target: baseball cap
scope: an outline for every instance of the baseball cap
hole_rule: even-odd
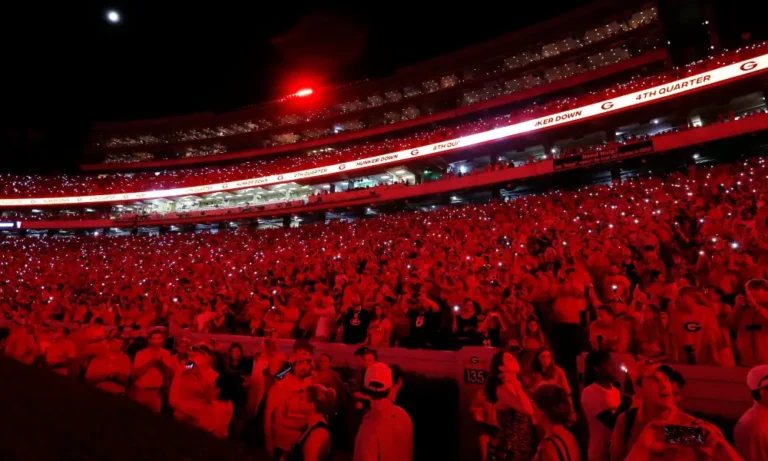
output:
[[[764,387],[768,387],[768,365],[759,365],[754,367],[748,372],[747,379],[747,384],[750,390],[754,391]]]
[[[369,390],[376,392],[386,391],[392,387],[392,371],[385,363],[378,362],[370,366],[366,371],[364,381],[364,387]]]

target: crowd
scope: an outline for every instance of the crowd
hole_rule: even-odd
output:
[[[388,153],[486,131],[587,104],[618,95],[657,85],[754,56],[764,51],[768,45],[762,44],[744,48],[692,64],[687,67],[613,86],[601,91],[530,106],[515,113],[485,118],[450,127],[444,126],[432,130],[375,142],[366,142],[339,148],[325,148],[306,153],[283,155],[273,159],[258,159],[233,165],[128,173],[34,175],[0,174],[0,198],[22,198],[121,193],[195,186],[232,181],[325,166]]]
[[[119,137],[96,140],[94,144],[98,147],[144,146],[207,139],[246,133],[251,133],[278,127],[284,127],[306,123],[394,103],[426,93],[432,93],[467,82],[496,75],[522,66],[604,40],[619,33],[631,31],[655,21],[657,17],[656,9],[651,7],[622,21],[614,21],[583,33],[580,37],[573,36],[560,41],[540,46],[536,48],[505,59],[504,63],[494,62],[458,74],[452,73],[437,79],[430,79],[415,85],[410,85],[376,94],[342,103],[335,106],[309,110],[299,114],[293,114],[248,121],[230,125],[207,128],[184,130],[166,134]],[[218,152],[208,152],[200,155],[211,155]],[[330,128],[323,134],[332,135]],[[474,99],[469,92],[469,100]],[[141,161],[137,158],[132,160]]]
[[[170,408],[174,416],[223,436],[236,420],[237,407],[227,404],[227,386],[219,382],[223,366],[213,366],[216,346],[201,344],[174,362],[159,333],[140,340],[141,329],[167,326],[207,333],[236,333],[298,339],[290,370],[280,368],[280,361],[266,360],[265,375],[292,377],[272,389],[300,388],[311,364],[304,340],[341,342],[356,347],[454,348],[466,345],[500,346],[502,352],[493,360],[485,393],[479,399],[478,419],[487,430],[482,439],[486,459],[532,459],[536,434],[545,436],[538,445],[539,459],[556,460],[558,451],[577,461],[579,450],[565,428],[571,421],[571,406],[581,406],[589,429],[589,460],[662,458],[678,438],[689,459],[739,459],[714,427],[677,409],[674,388],[684,385],[674,368],[675,364],[757,367],[748,380],[757,405],[736,430],[736,446],[746,460],[767,458],[745,454],[766,414],[761,402],[768,360],[768,205],[768,170],[762,157],[739,163],[701,167],[666,175],[645,175],[621,182],[527,196],[512,201],[384,215],[359,220],[262,231],[249,230],[145,237],[3,238],[0,242],[0,311],[16,325],[4,344],[5,354],[27,363],[42,361],[55,371],[68,374],[79,357],[94,357],[80,374],[104,390],[121,392],[158,411]],[[300,412],[310,418],[284,421],[285,433],[265,424],[266,447],[287,450],[309,420],[323,431],[320,417],[333,398],[321,388]],[[624,417],[616,413],[622,403],[611,353],[631,356],[639,363],[631,373],[636,403],[623,405]],[[369,393],[394,386],[393,377],[372,358],[360,381]],[[588,384],[579,400],[572,394],[577,355],[587,351]],[[326,438],[313,430],[306,438],[308,443],[326,453]],[[47,327],[56,320],[80,327],[72,333]],[[388,418],[405,418],[387,401],[380,405]],[[286,415],[270,404],[271,389],[264,404],[265,415]],[[229,368],[238,369],[241,353],[229,351]],[[266,342],[265,358],[277,352]],[[203,396],[208,406],[194,403]]]

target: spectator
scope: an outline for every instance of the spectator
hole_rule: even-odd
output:
[[[131,363],[130,359],[122,350],[124,343],[124,339],[117,330],[114,330],[108,337],[106,346],[101,353],[92,359],[87,368],[85,376],[85,380],[99,389],[103,391],[119,395],[126,395],[128,382],[131,374]]]
[[[174,368],[171,359],[170,352],[162,347],[165,340],[163,332],[157,329],[150,332],[148,338],[148,347],[136,353],[132,369],[133,383],[130,393],[131,398],[148,407],[157,413],[161,412],[162,402],[162,390],[165,378]]]
[[[390,398],[390,390],[393,385],[391,368],[380,362],[373,365],[367,369],[363,385],[364,390],[371,400],[371,410],[365,415],[355,440],[353,461],[409,461],[413,459],[413,425],[410,417],[403,409],[395,405]]]
[[[554,353],[559,359],[561,365],[566,372],[576,372],[576,357],[582,349],[582,339],[583,335],[582,318],[587,302],[585,296],[587,288],[583,278],[578,275],[575,268],[571,267],[565,269],[559,281],[556,298],[553,307],[552,345]]]
[[[312,355],[314,348],[305,340],[299,340],[294,343],[294,349],[291,361],[292,366],[284,378],[277,381],[268,391],[264,419],[264,427],[266,447],[269,453],[279,458],[284,453],[289,452],[292,444],[301,436],[303,429],[306,425],[308,416],[305,406],[302,405],[303,397],[308,387],[315,381],[312,375]]]
[[[707,365],[714,365],[718,355],[716,349],[716,339],[718,335],[718,326],[716,317],[713,311],[699,304],[698,299],[698,293],[695,287],[687,286],[679,289],[675,304],[675,308],[670,317],[670,324],[669,329],[671,358],[676,363],[681,363]]]
[[[533,408],[518,378],[521,369],[516,357],[511,353],[504,351],[499,351],[493,356],[490,366],[489,375],[485,388],[486,399],[492,405],[500,431],[497,435],[492,435],[487,450],[487,461],[495,461],[512,459],[519,460],[531,460],[534,454],[532,437],[534,433],[532,422]]]
[[[768,281],[761,279],[749,280],[746,286],[746,297],[742,296],[737,299],[730,323],[737,332],[736,346],[740,364],[744,366],[751,366],[768,363],[768,309]]]
[[[460,345],[479,345],[479,329],[480,325],[479,314],[479,310],[475,302],[470,299],[466,299],[463,304],[458,310],[454,309],[453,325],[452,329]]]
[[[534,410],[534,419],[538,428],[542,431],[544,436],[540,443],[535,457],[536,461],[580,461],[581,457],[580,449],[577,440],[566,427],[570,424],[573,411],[569,391],[555,384],[546,383],[536,388],[533,394]]]
[[[45,363],[48,368],[52,369],[55,373],[66,376],[71,374],[76,356],[76,349],[75,345],[69,338],[70,332],[68,328],[60,328],[56,331],[53,342],[45,349]]]
[[[554,384],[564,389],[569,397],[571,396],[571,389],[569,385],[564,371],[556,364],[551,350],[546,347],[542,347],[534,356],[531,365],[531,370],[529,374],[529,380],[528,387],[532,395],[537,387],[544,384]]]
[[[639,461],[668,456],[681,460],[740,460],[741,458],[725,439],[719,429],[709,423],[686,414],[676,407],[671,384],[667,375],[659,370],[659,364],[649,364],[640,362],[636,373],[641,406],[617,421],[612,440],[611,451],[611,460]],[[674,444],[666,441],[665,434],[668,426],[687,426],[699,429],[702,435],[703,445]],[[630,423],[630,414],[635,414],[634,421]],[[627,452],[626,457],[621,456],[623,452]]]
[[[587,453],[589,461],[605,461],[608,457],[608,449],[611,438],[611,433],[615,424],[615,415],[621,404],[621,394],[613,385],[617,378],[617,367],[609,352],[602,350],[594,350],[587,355],[585,363],[585,386],[581,396],[581,405],[588,426],[589,436]]]
[[[659,361],[667,359],[669,352],[669,336],[667,331],[668,321],[668,316],[666,312],[661,312],[658,306],[651,304],[645,304],[642,308],[642,322],[635,336],[635,349],[639,360],[652,359]]]
[[[174,419],[202,428],[214,434],[219,426],[214,408],[214,402],[218,397],[219,391],[217,384],[218,374],[212,367],[214,359],[214,352],[208,344],[200,343],[191,348],[189,361],[182,367],[176,370],[170,389],[169,403],[174,411]]]
[[[522,349],[529,351],[537,351],[544,347],[547,347],[547,341],[541,328],[537,318],[534,316],[530,316],[525,323],[525,329],[522,336]]]
[[[389,347],[391,338],[392,325],[383,310],[381,304],[377,303],[374,307],[371,317],[370,324],[368,328],[368,338],[366,343],[369,347],[376,348]]]
[[[630,333],[626,324],[616,319],[612,306],[605,304],[597,307],[597,320],[591,323],[589,328],[590,338],[590,342],[593,350],[605,350],[620,353],[626,353],[627,351],[630,339]]]
[[[734,439],[735,449],[745,461],[758,461],[768,459],[768,365],[760,365],[751,369],[747,376],[747,385],[752,393],[753,405],[739,420],[734,430]]]
[[[330,459],[332,444],[330,431],[327,417],[334,411],[336,404],[336,395],[335,391],[319,384],[309,385],[304,394],[307,417],[307,424],[298,440],[292,446],[286,458],[287,461],[324,461]]]
[[[361,344],[365,342],[368,335],[368,330],[371,323],[371,317],[369,312],[363,309],[358,296],[354,304],[347,312],[344,317],[343,326],[343,342],[350,345]]]
[[[332,367],[332,357],[326,353],[322,353],[318,359],[315,374],[316,379],[318,383],[330,389],[336,390],[336,395],[338,395],[342,388],[343,382],[342,378],[338,371],[334,370]]]
[[[38,348],[33,333],[34,327],[30,325],[23,325],[11,331],[5,342],[5,348],[4,352],[6,356],[25,364],[30,365],[34,362],[38,354]]]
[[[235,437],[238,437],[245,422],[247,410],[247,405],[248,389],[250,385],[250,377],[252,373],[253,363],[249,358],[244,356],[243,349],[239,343],[235,342],[230,345],[229,350],[229,354],[221,370],[221,376],[224,376],[224,384],[227,388],[223,391],[227,397],[227,401],[231,401],[233,407],[232,424],[230,431]]]

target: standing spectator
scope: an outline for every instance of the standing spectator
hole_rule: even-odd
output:
[[[470,299],[465,299],[463,305],[454,311],[452,330],[460,346],[479,345],[479,329],[480,325],[479,314],[479,310],[474,302]]]
[[[582,315],[586,308],[586,292],[588,287],[581,278],[577,276],[575,268],[569,266],[561,277],[553,307],[552,344],[555,355],[559,358],[560,364],[567,373],[572,373],[576,371],[576,356],[583,350],[582,345],[583,330],[582,325]]]
[[[344,343],[350,345],[361,344],[365,342],[368,336],[368,331],[371,321],[370,312],[363,309],[358,296],[355,303],[347,312],[344,317],[342,338]]]
[[[120,395],[125,395],[129,378],[131,374],[131,362],[129,357],[122,350],[124,344],[124,340],[120,334],[115,330],[108,337],[106,346],[101,353],[91,360],[86,371],[85,380],[101,390],[107,392]]]
[[[150,331],[148,338],[148,346],[137,353],[134,360],[132,373],[134,381],[130,394],[131,398],[159,413],[162,406],[162,390],[165,378],[173,369],[170,352],[162,347],[165,339],[162,331],[158,329]]]
[[[671,313],[669,330],[670,338],[670,359],[676,363],[707,365],[714,365],[717,357],[716,344],[716,338],[718,334],[718,325],[716,316],[712,310],[703,306],[698,303],[698,293],[695,287],[686,286],[679,289],[674,309]]]
[[[232,424],[230,431],[234,437],[239,437],[242,428],[246,418],[246,408],[248,392],[253,365],[252,360],[244,355],[242,346],[236,342],[230,345],[229,352],[221,371],[221,375],[225,377],[225,384],[227,388],[225,392],[231,402],[233,407]]]
[[[540,386],[533,392],[534,412],[534,419],[538,428],[542,431],[544,436],[539,446],[535,457],[536,461],[581,461],[581,453],[577,440],[566,427],[570,423],[573,412],[569,391],[555,384],[546,383]]]
[[[217,426],[216,417],[214,410],[214,401],[218,398],[219,391],[217,384],[218,373],[212,369],[214,353],[209,344],[201,343],[192,347],[189,360],[184,366],[177,369],[170,388],[169,403],[173,409],[175,419],[204,429],[213,432]]]
[[[768,459],[768,365],[760,365],[751,369],[747,376],[747,384],[752,394],[753,405],[739,420],[734,429],[734,442],[737,452],[747,461],[760,461]]]
[[[534,432],[532,424],[533,407],[518,378],[521,368],[516,358],[511,352],[499,351],[492,357],[489,373],[489,377],[486,383],[486,399],[493,407],[491,411],[495,412],[497,423],[500,429],[499,434],[490,441],[487,451],[487,461],[522,460],[530,460],[533,456],[533,439]]]
[[[585,381],[587,385],[581,394],[581,404],[587,423],[589,434],[587,456],[589,461],[604,461],[608,459],[608,449],[612,431],[615,423],[615,414],[621,404],[621,395],[619,391],[613,384],[616,380],[617,371],[616,366],[609,352],[602,350],[597,350],[589,353],[586,358],[585,368],[586,372]]]
[[[593,350],[606,350],[619,353],[626,353],[627,351],[630,339],[630,333],[627,324],[616,319],[612,305],[603,304],[597,308],[597,320],[591,323],[589,328],[590,342]]]
[[[405,340],[401,341],[401,346],[417,349],[430,347],[433,343],[436,332],[440,324],[440,316],[438,304],[428,298],[425,294],[417,292],[413,292],[405,301],[407,312],[406,314],[410,320],[409,333],[409,337]]]
[[[73,364],[76,357],[76,349],[75,345],[69,338],[70,333],[68,328],[60,328],[57,331],[51,344],[49,344],[45,351],[45,362],[46,366],[56,373],[65,376],[71,373]]]
[[[411,461],[413,457],[413,425],[410,417],[403,409],[393,403],[389,397],[393,382],[391,369],[386,365],[380,362],[369,367],[365,374],[364,389],[371,400],[371,409],[364,417],[355,441],[353,461]]]
[[[527,351],[536,351],[547,346],[547,342],[538,320],[535,316],[530,316],[526,321],[521,340],[521,347]]]
[[[635,344],[634,349],[639,360],[651,359],[658,360],[663,360],[667,358],[669,351],[669,336],[667,330],[668,320],[667,313],[660,310],[659,307],[653,304],[645,304],[642,308],[642,322],[635,336]]]
[[[719,429],[704,421],[693,417],[680,410],[675,404],[672,387],[668,377],[660,368],[658,364],[639,363],[637,369],[638,396],[642,405],[620,416],[614,431],[611,446],[611,457],[613,461],[622,460],[633,461],[657,459],[695,460],[699,461],[712,460],[735,461],[742,459],[725,439]],[[668,444],[665,435],[668,426],[686,426],[700,429],[704,441],[703,445]]]
[[[308,415],[305,407],[302,403],[304,394],[309,386],[315,382],[312,376],[312,355],[314,348],[305,340],[297,340],[294,344],[294,350],[291,360],[291,371],[282,379],[277,381],[268,391],[264,418],[264,431],[267,451],[277,457],[289,451],[293,443],[300,437],[307,422]]]
[[[564,371],[556,364],[551,350],[547,347],[543,347],[534,355],[529,376],[528,389],[529,387],[531,395],[535,392],[535,388],[543,384],[553,384],[559,386],[564,389],[569,397],[571,396],[571,389],[569,385]]]
[[[299,438],[292,446],[285,460],[290,461],[325,461],[330,459],[332,444],[331,436],[327,416],[334,411],[336,404],[336,392],[319,384],[309,385],[304,394],[307,417],[307,424]]]
[[[34,362],[38,354],[38,350],[34,335],[33,336],[34,328],[30,325],[20,325],[13,330],[6,340],[4,353],[8,357],[25,364],[30,365]]]
[[[343,384],[342,378],[338,371],[334,370],[332,367],[332,357],[326,353],[322,353],[317,361],[317,366],[315,372],[315,376],[318,383],[330,389],[333,389],[338,396]]]
[[[383,310],[381,304],[377,303],[374,307],[368,331],[367,345],[375,349],[389,347],[392,329],[392,325]]]
[[[737,331],[736,348],[740,366],[752,366],[768,363],[768,281],[761,279],[749,280],[746,286],[746,296],[739,296],[736,301],[736,305],[733,311],[730,322],[731,327]]]

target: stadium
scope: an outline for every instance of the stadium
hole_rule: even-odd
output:
[[[3,394],[11,414],[46,433],[63,428],[34,423],[24,399],[54,387],[61,415],[79,412],[65,442],[39,443],[10,425],[4,430],[8,459],[54,459],[44,451],[58,445],[63,459],[119,459],[117,447],[82,448],[94,443],[73,428],[116,431],[109,413],[124,415],[123,425],[152,427],[170,459],[312,459],[613,460],[660,459],[672,449],[677,459],[765,460],[768,410],[768,151],[768,42],[748,34],[721,37],[714,8],[699,4],[691,41],[678,45],[680,19],[670,2],[592,2],[488,41],[403,67],[386,77],[300,88],[282,97],[230,110],[91,124],[76,171],[0,171],[0,299],[4,381],[12,382]],[[107,22],[120,22],[119,13],[109,10]]]

